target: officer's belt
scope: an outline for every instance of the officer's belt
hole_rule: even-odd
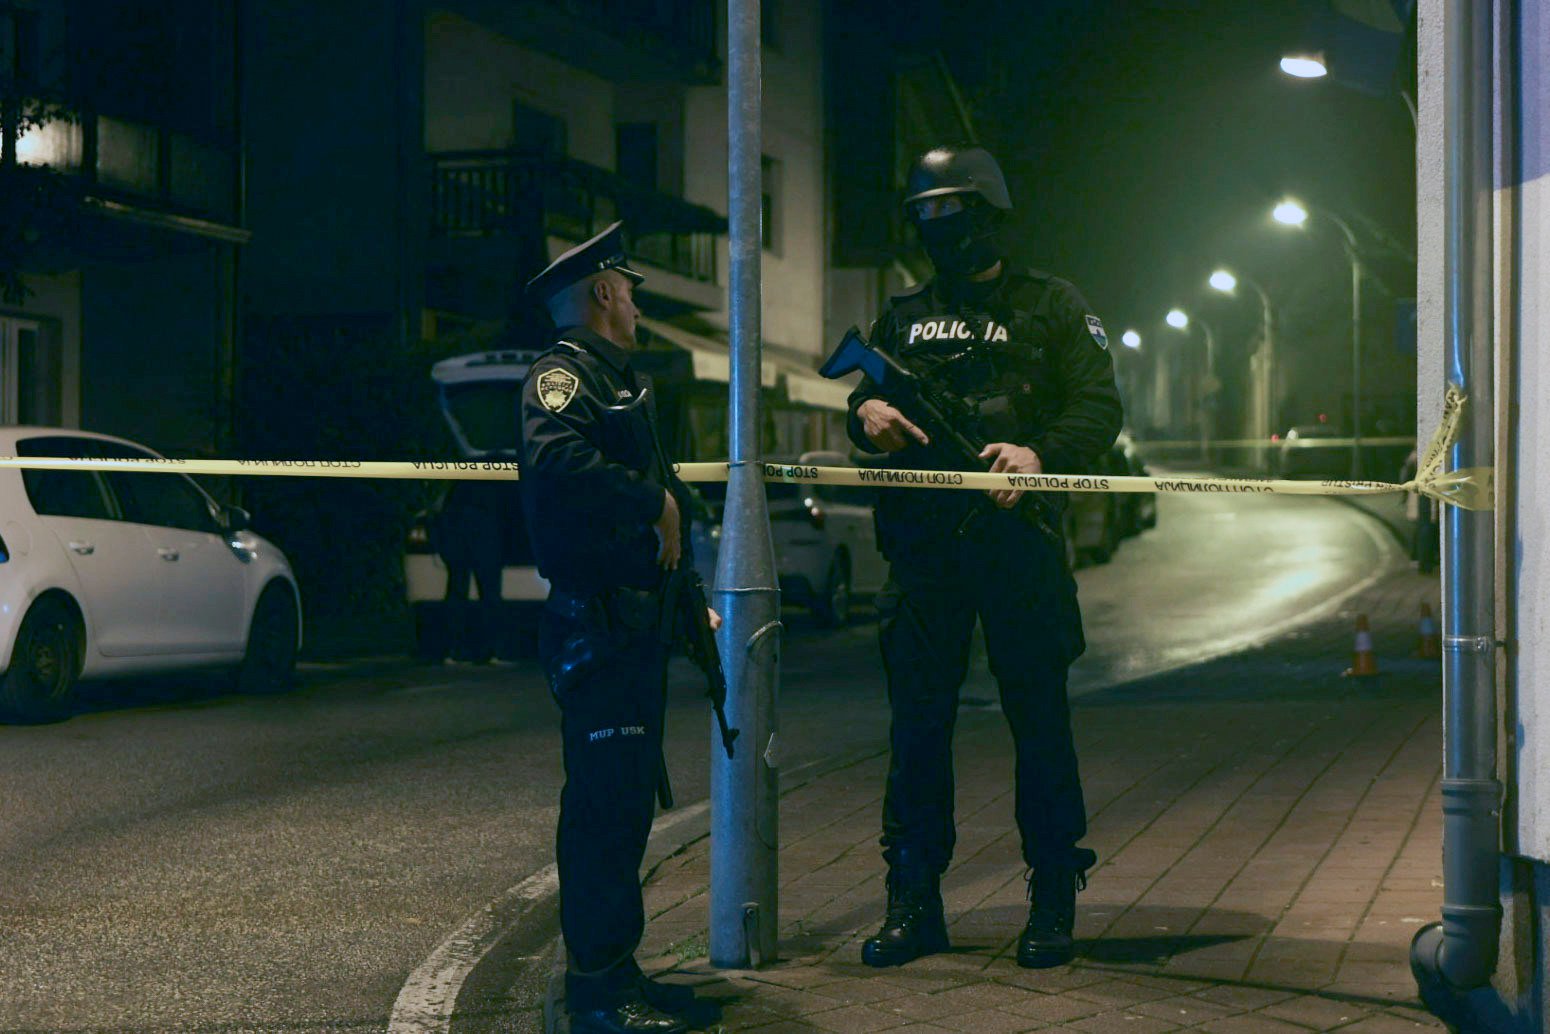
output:
[[[553,588],[544,606],[548,611],[563,619],[579,622],[602,617],[611,626],[621,626],[636,630],[654,627],[660,613],[661,595],[659,591],[619,587],[613,587],[599,591],[586,593]]]

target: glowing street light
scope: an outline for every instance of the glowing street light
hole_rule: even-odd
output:
[[[1234,292],[1238,282],[1236,276],[1224,269],[1215,270],[1210,276],[1209,281],[1210,286],[1221,293],[1230,294]]]
[[[1189,323],[1189,318],[1187,314],[1179,309],[1176,308],[1169,311],[1165,318],[1168,325],[1176,329],[1182,330],[1188,327]]]
[[[1362,287],[1364,276],[1364,264],[1355,233],[1344,219],[1327,209],[1319,208],[1317,214],[1338,228],[1343,237],[1351,271],[1352,436],[1353,440],[1351,478],[1360,479],[1362,475]],[[1294,200],[1285,199],[1276,206],[1272,214],[1276,221],[1288,226],[1301,228],[1309,218],[1309,211]]]
[[[1309,214],[1306,208],[1294,200],[1288,199],[1277,204],[1272,213],[1273,219],[1281,224],[1294,227],[1302,227],[1307,221]]]
[[[1283,73],[1298,79],[1317,79],[1327,76],[1328,70],[1321,54],[1290,54],[1280,59],[1280,67]]]
[[[1123,334],[1121,339],[1124,345],[1132,349],[1139,349],[1141,345],[1141,337],[1134,329],[1127,329]]]

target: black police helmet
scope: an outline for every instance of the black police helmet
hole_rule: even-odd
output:
[[[933,149],[920,156],[911,167],[907,180],[905,206],[932,197],[959,194],[975,194],[996,209],[1009,210],[1013,207],[1002,171],[992,155],[981,147],[962,148],[947,146]]]

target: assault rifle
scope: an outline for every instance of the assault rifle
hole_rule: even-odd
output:
[[[659,641],[666,646],[681,646],[686,656],[706,675],[707,691],[727,757],[733,758],[733,744],[740,731],[729,727],[726,711],[727,686],[714,635],[709,625],[708,604],[700,574],[686,566],[668,573],[664,584]]]
[[[897,358],[870,345],[853,325],[818,371],[825,378],[836,379],[859,369],[872,381],[883,398],[924,431],[933,444],[943,443],[967,469],[988,471],[991,465],[979,457],[988,442],[970,434],[976,416],[972,408],[960,399],[933,386]],[[1057,545],[1061,542],[1060,534],[1049,524],[1049,505],[1037,496],[1024,491],[1013,511]],[[967,534],[985,510],[996,506],[986,495],[974,495],[981,505],[957,528],[958,534]]]

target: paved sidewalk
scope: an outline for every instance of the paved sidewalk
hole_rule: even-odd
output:
[[[954,950],[895,969],[871,970],[859,963],[860,944],[880,923],[885,895],[877,839],[886,756],[872,757],[787,793],[781,808],[781,961],[754,972],[714,971],[705,958],[709,842],[698,840],[657,867],[646,883],[649,924],[641,964],[724,1002],[726,1028],[774,1033],[1008,1034],[1031,1030],[1155,1032],[1189,1029],[1226,1034],[1334,1030],[1374,1034],[1443,1027],[1420,1008],[1408,967],[1408,941],[1440,909],[1440,678],[1438,662],[1413,660],[1419,602],[1438,608],[1437,578],[1401,572],[1351,602],[1347,612],[1264,648],[1077,699],[1074,715],[1098,865],[1078,903],[1078,960],[1063,969],[1029,972],[1015,966],[1015,941],[1026,916],[1025,885],[1012,818],[1010,737],[994,707],[965,707],[956,735],[959,847],[943,886]],[[1357,611],[1371,617],[1382,676],[1370,683],[1344,679]]]

